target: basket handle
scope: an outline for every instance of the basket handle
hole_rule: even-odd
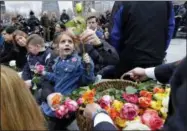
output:
[[[120,78],[121,80],[125,80],[124,77],[128,76],[129,78],[137,84],[141,83],[140,82],[136,80],[132,80],[130,77],[130,73],[124,73]]]
[[[122,80],[124,80],[124,77],[129,76],[130,78],[130,74],[129,73],[125,73],[119,78]]]

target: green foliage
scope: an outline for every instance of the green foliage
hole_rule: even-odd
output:
[[[127,87],[126,88],[126,93],[129,94],[133,94],[138,93],[136,92],[138,91],[135,87],[129,86]]]
[[[83,33],[86,28],[86,23],[85,19],[81,16],[78,16],[76,17],[65,24],[65,25],[67,28],[71,27],[75,35],[81,35],[79,34]]]
[[[41,80],[42,79],[38,76],[35,76],[32,80],[33,83],[38,84]]]

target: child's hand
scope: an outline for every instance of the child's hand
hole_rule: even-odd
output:
[[[27,80],[26,79],[25,84],[27,88],[31,88],[32,85],[31,80]]]
[[[61,93],[51,93],[51,94],[47,96],[47,102],[49,106],[53,111],[58,110],[58,109],[63,98],[63,94],[62,96]]]
[[[90,64],[91,63],[91,59],[89,55],[87,54],[89,53],[85,53],[83,56],[83,60],[86,64]]]

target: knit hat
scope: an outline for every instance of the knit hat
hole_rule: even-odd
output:
[[[34,12],[32,11],[30,11],[30,15],[34,15]]]
[[[5,28],[6,33],[11,34],[16,30],[16,27],[14,26],[9,26]]]

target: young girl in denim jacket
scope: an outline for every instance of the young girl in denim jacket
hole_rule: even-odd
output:
[[[73,91],[81,86],[85,86],[94,83],[95,79],[94,72],[94,65],[91,59],[88,54],[84,54],[82,58],[80,55],[79,57],[76,51],[74,40],[71,34],[67,32],[64,32],[58,36],[58,44],[57,46],[59,54],[59,57],[56,58],[55,63],[52,68],[53,68],[53,72],[45,72],[45,71],[42,73],[47,80],[52,81],[55,83],[53,90],[47,89],[48,90],[48,95],[53,92],[58,92],[62,94],[63,95],[70,95]],[[55,115],[47,103],[48,102],[43,102],[41,106],[43,111],[45,115],[54,120],[55,119]],[[66,120],[64,121],[56,118],[55,122],[60,122],[62,126],[65,126],[65,122],[67,122]],[[46,89],[42,89],[45,90],[47,90]]]

